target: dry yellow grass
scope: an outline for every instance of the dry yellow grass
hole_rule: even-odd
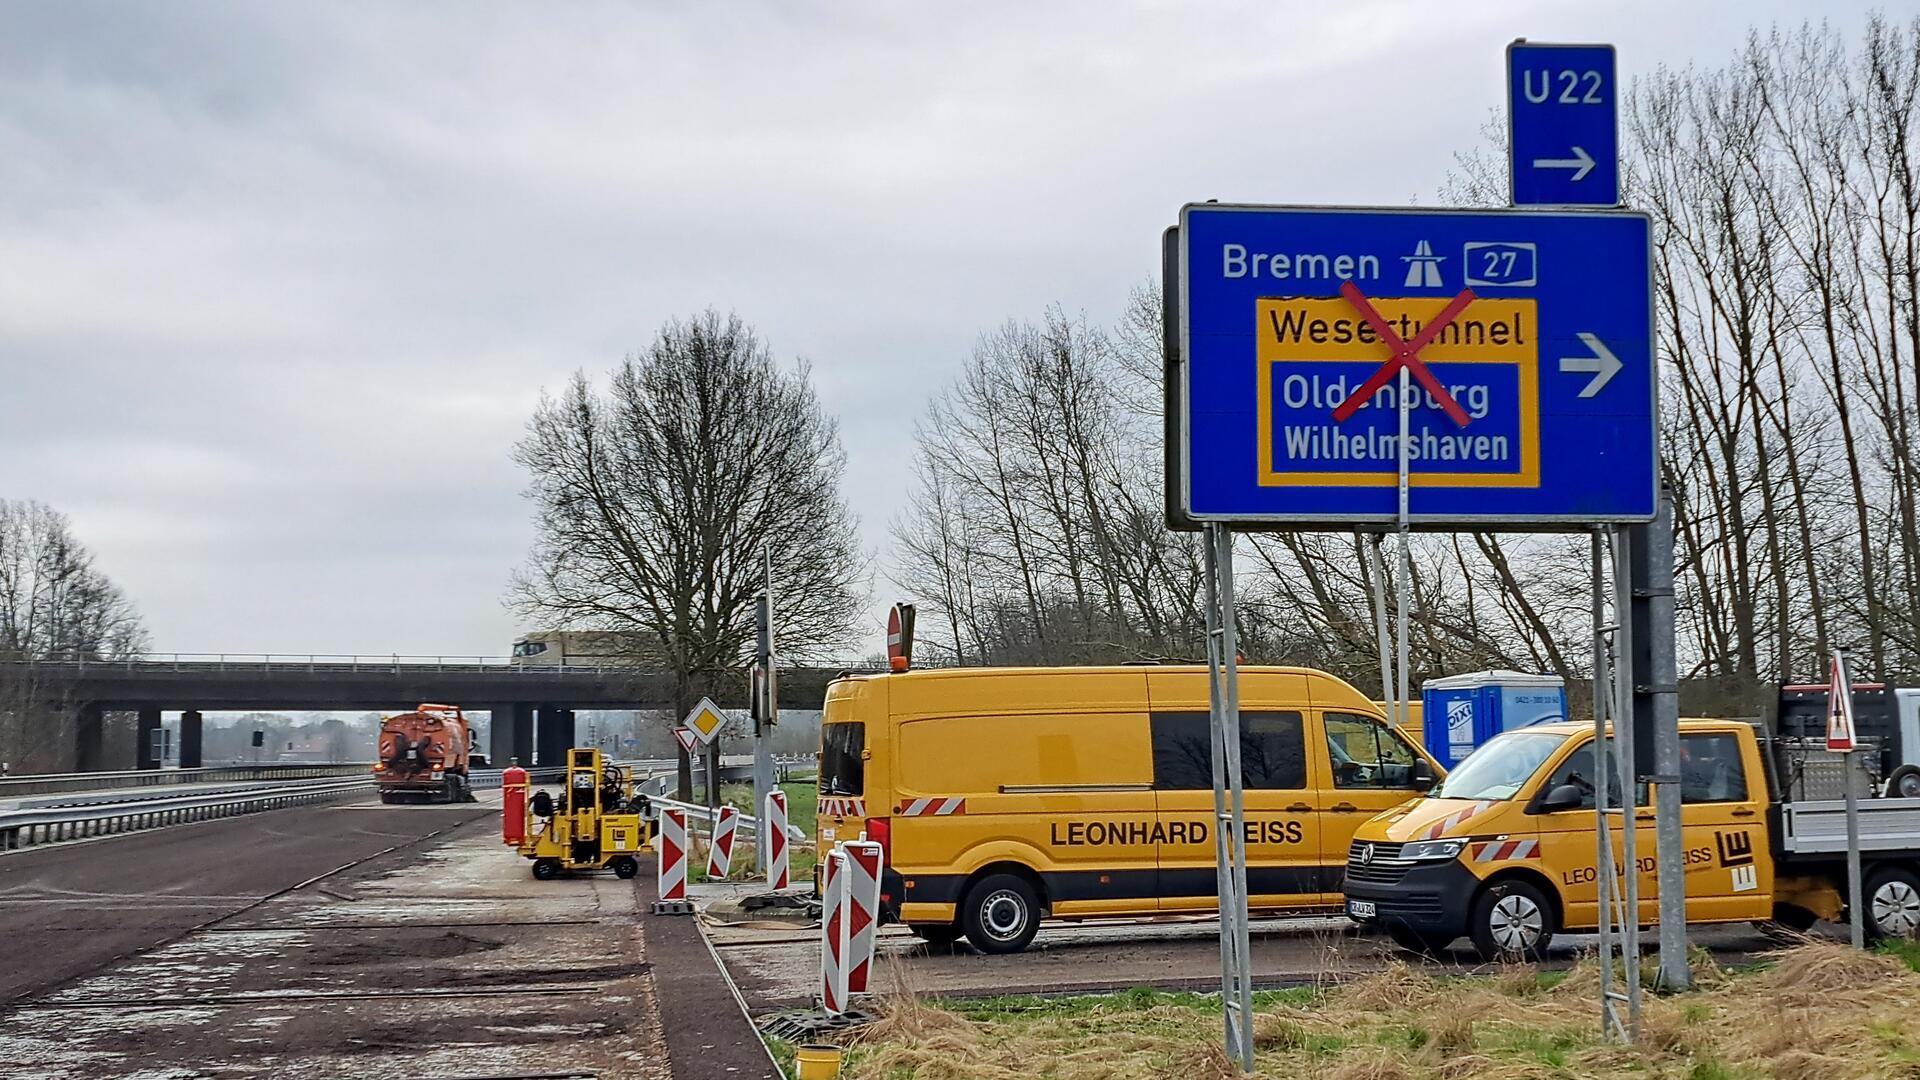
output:
[[[1511,968],[1481,979],[1439,979],[1400,963],[1309,995],[1268,1002],[1255,1023],[1258,1076],[1336,1080],[1516,1080],[1539,1077],[1595,1078],[1628,1075],[1682,1080],[1920,1078],[1920,976],[1894,960],[1824,943],[1806,943],[1784,950],[1760,973],[1735,976],[1703,966],[1701,990],[1671,997],[1647,996],[1642,1046],[1627,1048],[1600,1041],[1595,1016],[1597,969],[1587,962],[1549,990],[1530,968]],[[1144,996],[1048,1003],[967,1014],[923,1000],[897,964],[885,972],[884,1019],[854,1034],[846,1076],[853,1080],[1109,1080],[1168,1077],[1178,1080],[1225,1080],[1238,1074],[1219,1049],[1220,1015],[1204,1000]]]

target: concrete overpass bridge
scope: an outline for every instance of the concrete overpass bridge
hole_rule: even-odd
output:
[[[48,661],[0,664],[0,681],[30,686],[36,699],[59,703],[75,711],[76,761],[81,772],[103,767],[104,712],[132,712],[138,716],[138,768],[155,768],[150,733],[160,728],[162,711],[180,710],[179,763],[183,768],[202,765],[202,710],[399,711],[427,701],[460,705],[466,711],[491,713],[490,760],[556,760],[573,741],[576,709],[658,710],[674,707],[673,677],[668,673],[614,665],[523,666],[488,657],[397,657],[174,654],[119,661]],[[779,687],[782,708],[819,709],[826,685],[842,668],[791,668],[780,672]],[[744,668],[700,688],[724,708],[745,708],[748,678]]]

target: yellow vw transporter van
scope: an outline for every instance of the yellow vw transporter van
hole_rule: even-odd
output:
[[[1539,958],[1557,931],[1590,931],[1598,925],[1598,891],[1595,734],[1590,724],[1554,723],[1505,732],[1476,751],[1426,797],[1368,821],[1353,837],[1345,879],[1348,914],[1358,922],[1383,925],[1398,943],[1413,950],[1437,950],[1466,935],[1486,958]],[[1718,720],[1683,720],[1680,729],[1679,801],[1681,810],[1686,919],[1690,922],[1752,921],[1804,931],[1819,919],[1838,919],[1846,908],[1845,813],[1843,800],[1795,800],[1776,792],[1777,761],[1748,723]],[[1874,939],[1920,935],[1920,799],[1861,799],[1866,930]],[[1654,814],[1643,789],[1633,810],[1643,925],[1657,918],[1658,891]],[[1612,834],[1615,874],[1625,874],[1618,817]],[[1617,781],[1609,785],[1609,807],[1624,805]]]
[[[1119,666],[1086,668],[947,669],[841,677],[828,687],[823,718],[817,837],[822,849],[863,833],[887,847],[883,913],[939,944],[964,936],[983,953],[1008,953],[1025,948],[1042,920],[1210,911],[1218,906],[1207,677],[1201,666]],[[1440,770],[1421,750],[1387,727],[1379,709],[1348,684],[1322,671],[1245,666],[1240,675],[1245,831],[1251,908],[1261,911],[1339,910],[1348,849],[1358,824],[1429,789]]]

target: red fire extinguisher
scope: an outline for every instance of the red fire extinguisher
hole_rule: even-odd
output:
[[[526,828],[528,791],[530,786],[528,772],[516,763],[502,771],[503,800],[502,821],[502,834],[504,843],[517,846],[524,840]]]

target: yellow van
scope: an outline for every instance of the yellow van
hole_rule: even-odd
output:
[[[1217,908],[1208,683],[1204,666],[1121,666],[1082,668],[950,669],[842,677],[828,687],[823,718],[817,837],[822,849],[862,833],[886,845],[885,912],[937,944],[965,935],[983,953],[1015,952],[1027,946],[1042,919],[1208,911]],[[1240,675],[1249,893],[1253,910],[1338,910],[1349,843],[1358,824],[1431,788],[1440,770],[1416,745],[1387,728],[1381,712],[1349,684],[1321,671],[1249,666]]]
[[[1595,813],[1598,770],[1593,725],[1561,722],[1507,731],[1484,744],[1426,797],[1367,821],[1354,836],[1346,878],[1347,911],[1357,922],[1383,926],[1400,945],[1419,951],[1437,951],[1466,935],[1486,959],[1540,959],[1558,931],[1590,932],[1599,922]],[[1804,931],[1820,918],[1837,919],[1844,908],[1844,804],[1837,800],[1799,802],[1775,795],[1755,727],[1735,720],[1681,720],[1678,797],[1681,810],[1686,919],[1704,923],[1755,921]],[[1914,799],[1865,799],[1860,809],[1866,845],[1867,930],[1877,938],[1920,935],[1920,856]],[[1644,789],[1636,794],[1635,818],[1641,923],[1657,921],[1659,889],[1654,815]],[[1613,833],[1616,873],[1625,881],[1621,834]],[[1609,784],[1611,806],[1625,803],[1616,779]]]

